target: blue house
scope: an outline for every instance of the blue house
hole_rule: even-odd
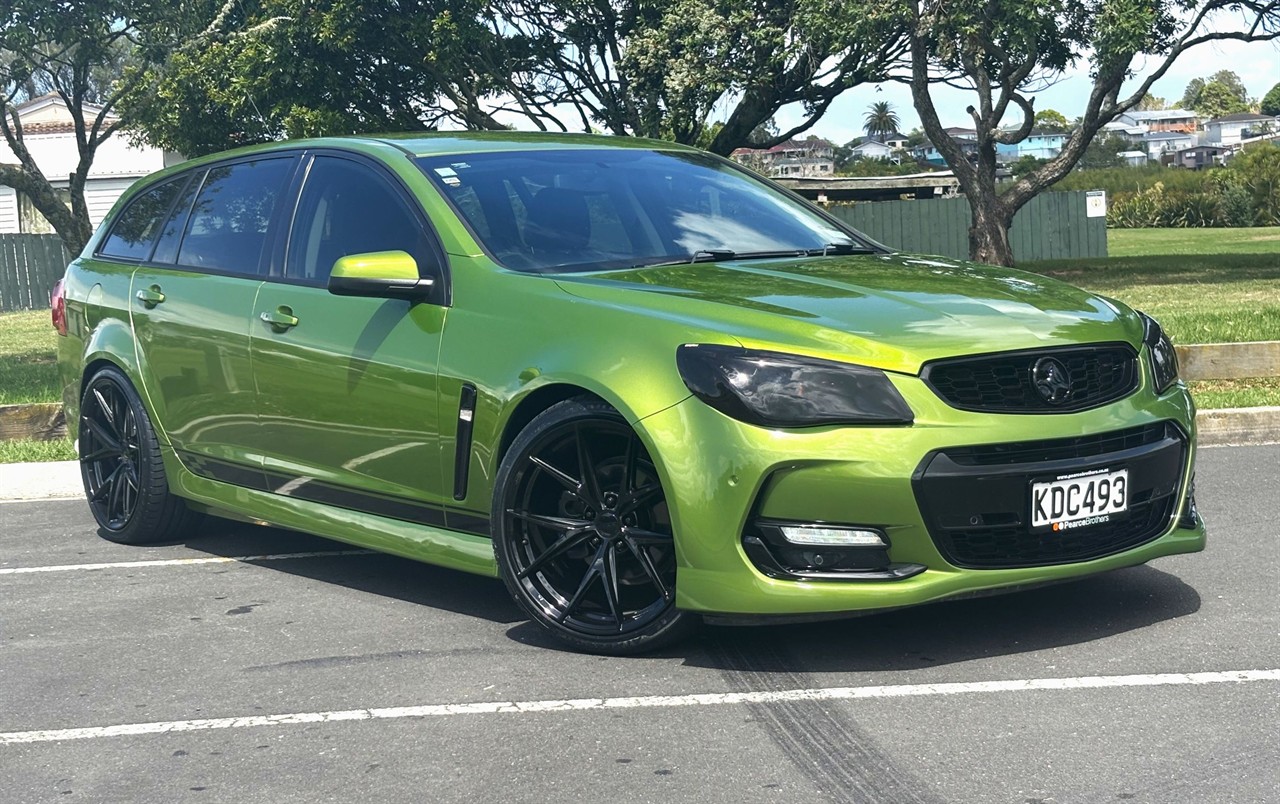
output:
[[[1011,162],[1025,156],[1031,156],[1042,159],[1050,159],[1060,154],[1069,133],[1045,131],[1033,131],[1024,141],[1014,144],[997,144],[997,159],[1002,162]]]

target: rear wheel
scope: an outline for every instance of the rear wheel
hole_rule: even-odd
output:
[[[518,604],[543,628],[581,651],[618,655],[651,650],[688,634],[694,623],[694,616],[675,608],[676,557],[672,526],[663,488],[654,466],[639,438],[616,411],[597,399],[574,399],[561,402],[536,417],[519,435],[505,457],[498,473],[493,515],[495,550],[502,578]]]
[[[118,369],[107,367],[94,374],[87,383],[81,402],[81,416],[79,424],[79,459],[82,477],[90,508],[104,538],[126,544],[142,544],[175,539],[188,535],[198,520],[198,515],[187,507],[183,500],[170,493],[162,463],[159,444],[147,413],[129,381]]]

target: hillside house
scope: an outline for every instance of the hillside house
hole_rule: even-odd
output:
[[[855,157],[867,159],[889,159],[893,154],[895,149],[886,143],[875,139],[867,138],[857,145],[850,149],[851,154]]]
[[[1158,159],[1162,153],[1173,153],[1196,146],[1196,138],[1194,134],[1175,131],[1167,131],[1163,132],[1146,132],[1140,141],[1152,159]]]
[[[1280,121],[1275,117],[1253,113],[1237,113],[1213,119],[1206,124],[1206,140],[1209,145],[1230,145],[1240,143],[1242,139],[1263,134],[1268,128],[1273,132],[1280,129]]]
[[[1117,116],[1115,122],[1127,127],[1140,128],[1144,132],[1171,132],[1194,133],[1198,130],[1199,118],[1195,112],[1181,109],[1143,111],[1131,110]]]
[[[832,176],[834,172],[834,145],[825,139],[812,138],[803,140],[790,140],[768,149],[755,149],[741,148],[732,152],[731,158],[770,177],[799,177]]]

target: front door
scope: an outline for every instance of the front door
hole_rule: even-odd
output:
[[[277,493],[410,521],[443,524],[436,379],[437,356],[447,308],[426,302],[330,295],[325,286],[335,259],[352,254],[400,249],[414,256],[423,276],[439,277],[442,254],[435,246],[424,217],[408,196],[375,164],[343,156],[322,154],[310,158],[284,258],[283,276],[267,280],[257,295],[252,323],[252,356],[266,477]]]

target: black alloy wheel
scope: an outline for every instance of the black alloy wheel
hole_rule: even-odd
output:
[[[130,383],[119,370],[109,366],[95,373],[86,384],[82,398],[79,423],[79,463],[89,507],[105,538],[127,544],[143,544],[173,538],[186,532],[194,525],[197,515],[188,509],[183,500],[169,493],[157,440],[149,418]]]
[[[676,551],[669,511],[657,470],[637,435],[614,410],[599,400],[577,399],[559,403],[535,418],[512,445],[499,472],[495,502],[495,549],[503,579],[516,600],[536,622],[576,648],[597,653],[622,654],[650,650],[684,635],[693,617],[675,608]]]

